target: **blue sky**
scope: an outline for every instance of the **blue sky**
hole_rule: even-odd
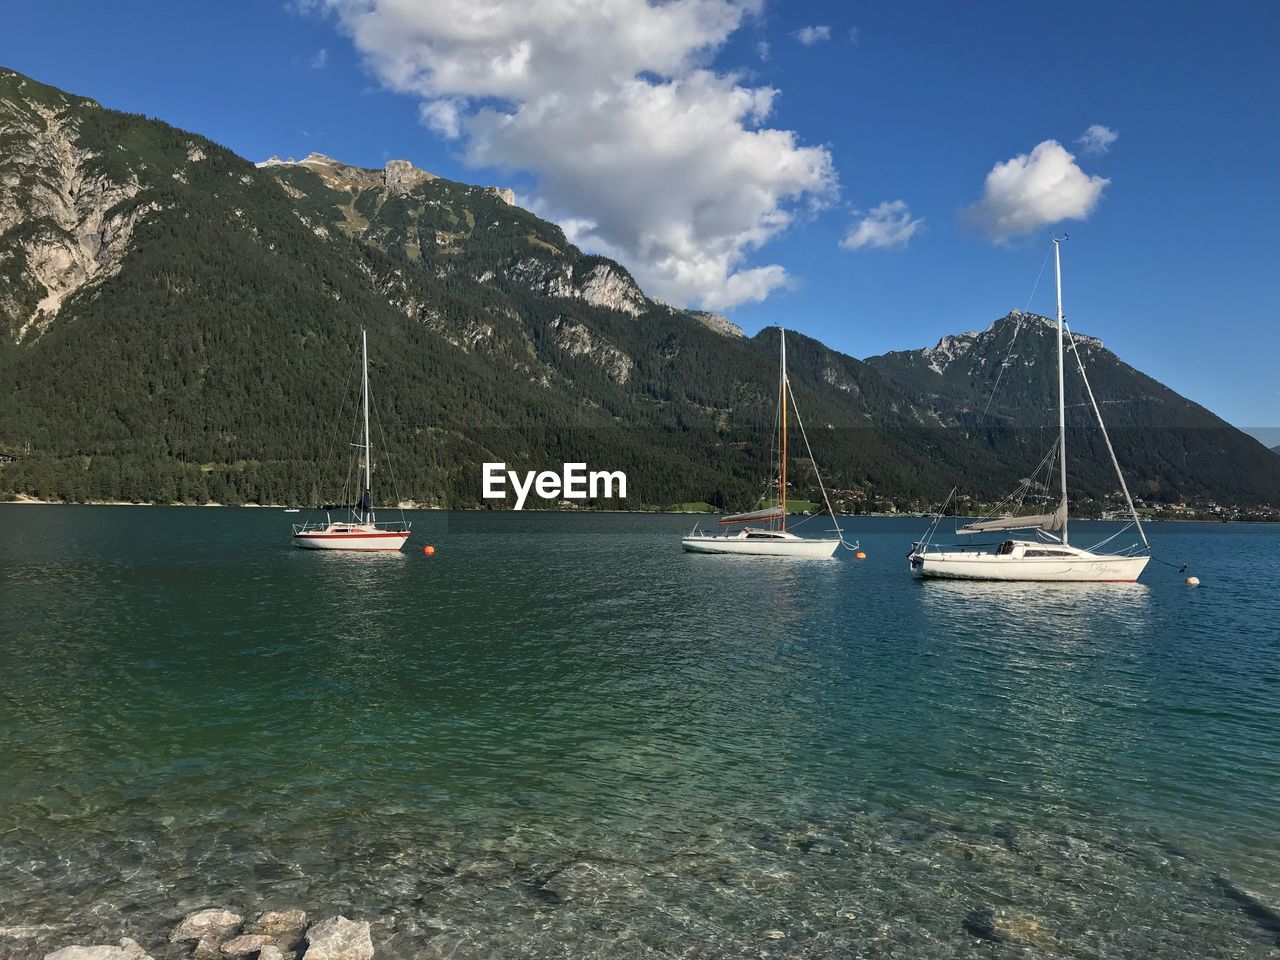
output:
[[[1280,7],[1269,3],[875,4],[681,0],[690,20],[643,30],[654,17],[641,0],[617,0],[621,25],[576,15],[564,25],[503,15],[506,32],[463,42],[439,21],[453,0],[414,5],[394,0],[312,0],[306,3],[234,2],[197,6],[139,0],[126,4],[0,2],[0,63],[119,109],[144,113],[204,134],[251,159],[320,151],[368,167],[399,157],[454,180],[512,185],[523,202],[561,221],[586,244],[617,255],[654,291],[680,301],[709,300],[749,330],[784,323],[856,356],[933,344],[943,334],[981,328],[1028,299],[1053,229],[1071,234],[1063,253],[1068,313],[1077,329],[1100,337],[1129,362],[1244,428],[1280,427],[1276,283],[1270,234],[1280,219],[1276,158],[1280,150],[1280,72],[1273,67]],[[996,237],[960,212],[981,200],[992,169],[1056,139],[1071,154],[1069,219],[1050,223],[1054,203],[1022,211],[1018,180],[986,198],[1025,227],[1017,236]],[[868,211],[883,211],[898,229],[864,229],[860,236],[896,244],[840,245]],[[652,127],[668,91],[693,126]],[[1095,123],[1116,134],[1108,149],[1087,151],[1079,139]],[[634,107],[590,117],[572,98],[587,96]],[[1053,288],[1046,275],[1030,307],[1050,314]],[[487,53],[518,48],[527,60],[493,60]],[[521,78],[485,76],[485,71],[525,71]],[[469,9],[505,6],[498,0],[474,0]]]

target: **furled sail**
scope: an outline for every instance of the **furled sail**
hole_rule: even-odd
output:
[[[1067,506],[1065,499],[1053,513],[1048,514],[999,518],[967,524],[959,528],[959,533],[975,533],[991,531],[1017,530],[1038,528],[1049,532],[1060,531],[1066,526]]]
[[[731,515],[720,518],[719,523],[724,524],[744,523],[755,521],[764,521],[778,519],[784,517],[784,512],[780,505],[759,510]]]
[[[358,510],[367,513],[371,511],[371,491],[366,489],[358,503],[341,503],[325,504],[319,505],[316,509],[328,511],[345,509]]]

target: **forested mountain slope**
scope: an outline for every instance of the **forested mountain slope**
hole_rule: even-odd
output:
[[[1208,411],[1123,362],[1096,338],[1074,333],[1074,342],[1119,458],[1135,494],[1155,501],[1216,499],[1254,503],[1280,501],[1280,485],[1266,447]],[[1057,321],[1015,310],[983,331],[944,337],[935,348],[890,353],[867,360],[953,430],[973,437],[1007,458],[1042,454],[1057,435]],[[1113,489],[1114,473],[1074,354],[1068,347],[1065,369],[1071,476],[1087,490]]]

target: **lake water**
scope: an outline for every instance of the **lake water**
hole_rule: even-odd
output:
[[[379,957],[957,957],[1276,957],[1280,941],[1280,655],[1279,526],[1153,524],[1157,556],[1192,563],[1204,586],[1189,589],[1175,570],[1152,563],[1138,587],[920,584],[909,577],[905,555],[923,520],[851,520],[869,559],[797,562],[682,554],[677,541],[689,518],[619,515],[417,513],[410,550],[388,556],[311,553],[289,547],[289,517],[275,510],[12,506],[0,510],[0,958],[40,957],[55,946],[136,938],[159,959],[187,954],[163,943],[182,914],[204,906],[337,912],[373,921]],[[1108,525],[1079,523],[1072,539],[1084,545]]]

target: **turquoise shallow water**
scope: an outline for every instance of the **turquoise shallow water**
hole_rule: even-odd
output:
[[[372,920],[380,957],[901,956],[1266,957],[1280,946],[1280,698],[1280,592],[1273,572],[1280,527],[1161,524],[1151,530],[1160,556],[1194,562],[1202,588],[1153,563],[1137,588],[921,584],[907,576],[905,554],[921,520],[860,520],[852,524],[870,559],[803,563],[681,554],[688,518],[614,515],[416,514],[412,552],[389,556],[318,555],[288,547],[289,516],[266,510],[0,506],[0,957],[38,957],[56,945],[134,937],[166,958],[165,933],[186,911],[209,905],[337,911]],[[1078,543],[1107,525],[1077,524]]]

